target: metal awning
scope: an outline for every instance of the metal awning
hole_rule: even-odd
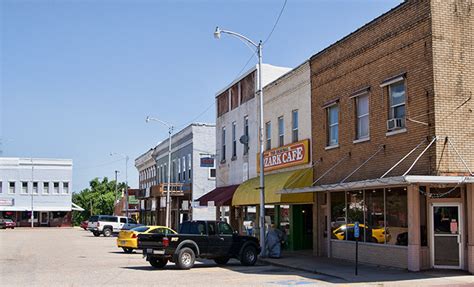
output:
[[[72,208],[70,208],[74,211],[85,211],[83,208],[72,202]]]
[[[322,185],[290,189],[284,189],[278,193],[283,194],[288,194],[333,191],[340,191],[357,189],[376,188],[388,186],[416,184],[451,184],[474,183],[474,176],[430,176],[408,175],[406,176],[402,176],[383,178],[371,179],[360,181],[339,183]]]

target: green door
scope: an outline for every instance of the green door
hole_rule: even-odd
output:
[[[312,249],[313,236],[312,225],[313,221],[312,210],[312,205],[291,205],[291,222],[290,226],[291,230],[290,239],[290,250],[305,250]]]

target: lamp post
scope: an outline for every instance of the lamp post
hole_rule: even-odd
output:
[[[127,219],[129,216],[129,209],[128,190],[128,165],[129,157],[130,156],[117,153],[110,153],[110,156],[118,155],[124,158],[125,160],[125,185],[126,183],[125,190],[125,212]]]
[[[166,227],[171,227],[171,223],[170,220],[171,216],[170,201],[170,192],[171,170],[171,139],[174,127],[174,126],[164,121],[154,118],[147,116],[146,121],[147,124],[151,121],[155,121],[164,125],[169,128],[168,129],[169,136],[168,153],[167,183],[166,204]]]
[[[258,44],[254,42],[248,38],[238,33],[226,30],[223,30],[218,27],[216,27],[214,34],[215,39],[220,39],[222,33],[228,34],[236,37],[241,40],[246,44],[248,43],[253,46],[257,49],[258,61],[257,77],[258,89],[260,105],[259,137],[260,141],[260,209],[260,218],[259,220],[260,236],[261,256],[265,256],[265,213],[264,172],[264,127],[263,120],[264,122],[263,111],[263,94],[262,71],[262,50],[263,46],[262,41],[259,41]]]
[[[31,188],[32,186],[31,193],[31,218],[30,216],[31,222],[31,228],[34,228],[34,197],[33,193],[34,187],[34,167],[33,158],[30,158],[31,162]]]

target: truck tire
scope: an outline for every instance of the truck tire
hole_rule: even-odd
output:
[[[180,249],[177,256],[176,265],[181,269],[189,269],[193,267],[195,260],[195,255],[194,251],[191,248],[185,247],[181,249]]]
[[[104,237],[110,237],[112,234],[112,230],[109,228],[105,228],[104,227],[103,232]]]
[[[148,258],[148,260],[151,266],[153,266],[155,268],[164,268],[168,262],[168,259],[164,258]]]
[[[95,232],[94,230],[93,235],[96,237],[100,236],[100,233],[96,231]]]
[[[220,265],[224,265],[227,264],[230,259],[229,257],[218,257],[220,258],[215,258],[214,260],[216,264]]]
[[[129,253],[129,254],[133,252],[133,248],[129,248],[123,247],[122,248],[125,253]]]
[[[255,265],[256,262],[258,257],[257,249],[254,246],[250,245],[245,247],[244,248],[241,255],[240,261],[242,265],[246,266],[250,266]]]

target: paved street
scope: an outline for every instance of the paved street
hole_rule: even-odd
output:
[[[350,284],[350,282],[338,278],[267,265],[261,265],[250,267],[241,266],[238,261],[231,261],[227,267],[218,267],[211,261],[200,262],[191,270],[177,270],[174,265],[170,263],[165,270],[157,270],[150,267],[140,254],[125,254],[115,247],[115,238],[94,237],[88,232],[79,229],[65,228],[39,228],[32,230],[28,228],[18,228],[14,230],[0,230],[0,286],[95,286],[99,285],[120,286],[233,286],[346,286],[350,285],[369,286],[474,286],[474,276],[467,276],[433,277],[426,279],[391,281]]]
[[[225,284],[227,286],[261,286],[324,285],[338,279],[309,273],[289,270],[280,267],[266,266],[243,267],[236,261],[231,261],[228,267],[222,268],[215,265],[212,261],[200,262],[195,268],[185,271],[176,269],[174,265],[170,263],[165,270],[155,270],[142,258],[141,254],[125,254],[115,246],[115,238],[94,237],[91,233],[77,229],[50,229],[42,228],[33,230],[18,228],[14,230],[0,230],[0,286],[65,286],[118,285],[134,286],[138,285],[145,286],[159,285],[164,286],[216,286]]]

